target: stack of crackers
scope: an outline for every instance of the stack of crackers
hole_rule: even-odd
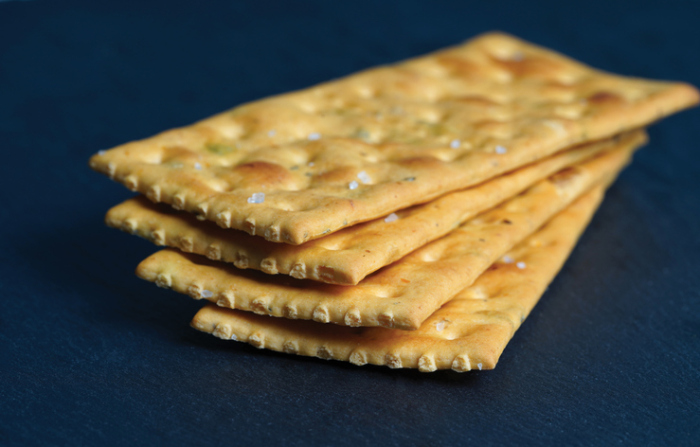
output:
[[[196,314],[191,326],[218,337],[294,354],[423,371],[493,369],[504,348],[561,267],[601,201],[605,190],[646,139],[642,126],[698,102],[698,91],[685,84],[626,78],[597,71],[558,54],[507,35],[492,32],[452,48],[398,64],[372,69],[315,87],[246,104],[200,122],[96,154],[89,165],[141,194],[109,210],[107,224],[168,247],[143,260],[136,270],[139,277],[209,303]]]

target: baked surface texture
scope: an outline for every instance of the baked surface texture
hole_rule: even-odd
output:
[[[597,184],[610,182],[629,160],[634,147],[621,147],[574,168],[569,168],[537,183],[526,191],[499,206],[468,221],[448,234],[369,276],[355,286],[339,286],[239,269],[201,256],[168,249],[157,252],[140,263],[136,271],[139,277],[198,299],[204,298],[225,307],[251,311],[259,314],[352,326],[378,326],[414,330],[438,308],[470,284],[485,270],[515,245],[531,234],[582,194]]]
[[[171,130],[141,141],[132,142],[91,157],[90,166],[155,201],[202,216],[223,227],[239,229],[271,241],[298,244],[389,213],[486,180],[552,154],[564,148],[637,128],[698,102],[698,92],[689,85],[621,77],[594,70],[561,55],[504,34],[494,33],[480,36],[464,44],[394,65],[379,67],[315,87],[246,104],[187,127]]]
[[[493,369],[507,344],[539,299],[567,258],[603,197],[604,186],[597,186],[556,216],[541,229],[508,252],[509,263],[501,261],[494,264],[476,280],[474,284],[462,291],[433,314],[415,331],[380,328],[352,328],[323,325],[318,323],[275,318],[207,305],[196,314],[191,324],[195,328],[223,339],[243,341],[257,347],[294,354],[346,361],[359,365],[369,364],[384,365],[394,368],[414,368],[424,372],[449,369],[461,372],[473,369]]]
[[[350,227],[301,245],[293,245],[268,242],[240,231],[220,228],[211,222],[198,220],[190,213],[176,211],[162,204],[154,204],[142,196],[133,198],[112,208],[107,214],[105,221],[108,225],[150,240],[156,244],[179,248],[183,251],[204,255],[211,259],[232,263],[238,268],[252,268],[270,274],[287,274],[299,279],[308,279],[335,284],[354,285],[376,270],[397,260],[418,248],[444,235],[468,219],[518,194],[534,183],[564,168],[581,162],[601,152],[621,147],[637,146],[647,138],[642,131],[635,131],[617,138],[582,145],[570,150],[562,151],[548,158],[468,189],[448,194],[428,203],[397,211],[396,217],[382,218]]]

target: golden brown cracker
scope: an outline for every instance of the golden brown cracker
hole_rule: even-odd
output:
[[[601,200],[604,187],[598,186],[566,208],[543,227],[509,252],[507,257],[493,265],[477,279],[474,284],[461,292],[433,314],[415,332],[383,328],[351,328],[325,325],[308,321],[297,321],[270,317],[208,305],[198,312],[191,323],[193,327],[223,339],[245,342],[257,347],[294,354],[346,361],[359,365],[369,364],[384,365],[394,368],[413,368],[425,372],[448,369],[461,372],[473,369],[493,369],[508,342],[532,309],[567,258]]]
[[[205,298],[225,307],[247,310],[260,314],[297,319],[311,319],[320,322],[352,326],[380,326],[416,330],[426,318],[458,292],[469,285],[505,252],[533,232],[577,197],[597,183],[610,181],[627,162],[632,150],[613,151],[580,166],[542,181],[526,191],[497,207],[470,220],[444,237],[429,244],[369,276],[355,286],[341,286],[270,275],[248,270],[241,270],[199,256],[168,249],[155,253],[137,267],[137,276],[199,299]]]
[[[211,259],[232,263],[237,267],[261,270],[269,274],[288,274],[299,279],[306,278],[333,284],[356,284],[369,274],[443,235],[470,218],[518,194],[535,182],[556,172],[564,167],[576,164],[601,152],[618,149],[626,152],[645,141],[643,131],[636,131],[617,138],[589,144],[558,153],[546,159],[463,191],[451,193],[428,203],[397,211],[395,215],[360,224],[298,246],[268,242],[239,231],[222,229],[210,222],[198,220],[189,213],[177,212],[166,206],[152,203],[142,197],[133,198],[111,209],[106,216],[107,224],[150,240],[157,244],[178,248],[184,251],[204,255]]]
[[[298,244],[389,213],[483,181],[545,157],[572,145],[607,137],[643,125],[698,102],[697,90],[685,84],[626,78],[594,70],[554,52],[497,32],[480,36],[464,44],[395,65],[380,67],[304,90],[249,103],[189,126],[115,148],[91,157],[90,166],[157,202],[163,202],[218,223],[222,227],[239,229],[272,241]]]

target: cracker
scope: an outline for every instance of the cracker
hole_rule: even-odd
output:
[[[464,44],[392,66],[379,67],[315,87],[250,103],[183,128],[172,130],[95,155],[90,159],[90,166],[157,202],[161,201],[218,223],[221,227],[239,229],[272,241],[298,244],[389,213],[483,181],[578,143],[604,138],[643,125],[698,102],[698,92],[689,85],[620,77],[597,71],[551,51],[500,33],[482,35]]]
[[[369,276],[355,286],[340,286],[265,274],[249,270],[240,270],[219,262],[213,262],[201,256],[168,249],[155,253],[137,267],[137,276],[199,299],[205,298],[225,307],[247,310],[260,314],[353,326],[376,326],[417,329],[426,318],[458,292],[469,285],[504,253],[533,232],[582,193],[601,181],[609,181],[627,162],[633,149],[629,148],[625,151],[614,151],[576,168],[570,168],[543,181],[498,207],[480,215],[448,234]]]
[[[390,222],[383,218],[343,229],[325,237],[297,246],[268,242],[242,232],[222,229],[210,222],[199,221],[188,213],[174,211],[169,207],[152,203],[141,197],[131,199],[111,209],[106,216],[106,224],[151,240],[156,244],[179,248],[184,251],[204,255],[211,259],[232,263],[237,267],[258,269],[270,274],[289,274],[298,279],[306,278],[333,284],[356,284],[369,274],[443,235],[470,218],[518,194],[538,180],[548,176],[567,166],[571,166],[604,150],[619,148],[624,151],[645,141],[645,134],[640,130],[615,139],[589,144],[556,154],[547,159],[466,190],[449,194],[431,202],[395,212],[397,220]]]
[[[313,322],[275,318],[207,305],[196,314],[191,324],[194,328],[226,340],[237,340],[257,347],[294,354],[346,361],[359,365],[369,364],[384,365],[394,368],[413,368],[425,372],[447,369],[463,372],[472,369],[493,369],[505,347],[532,309],[563,264],[602,199],[603,187],[597,186],[556,216],[545,226],[513,249],[509,254],[513,263],[497,262],[479,277],[473,285],[462,291],[433,314],[415,332],[383,328],[352,328],[324,325]]]

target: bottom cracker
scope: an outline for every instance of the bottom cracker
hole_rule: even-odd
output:
[[[604,189],[602,184],[594,188],[552,219],[543,227],[512,249],[510,253],[483,273],[473,285],[464,290],[434,313],[415,331],[380,328],[354,328],[325,325],[310,321],[288,320],[207,305],[196,314],[191,324],[195,328],[223,339],[239,340],[260,348],[301,355],[346,361],[359,365],[369,364],[384,365],[394,368],[416,368],[425,373],[448,368],[457,371],[493,369],[505,347],[562,266],[603,198]]]

